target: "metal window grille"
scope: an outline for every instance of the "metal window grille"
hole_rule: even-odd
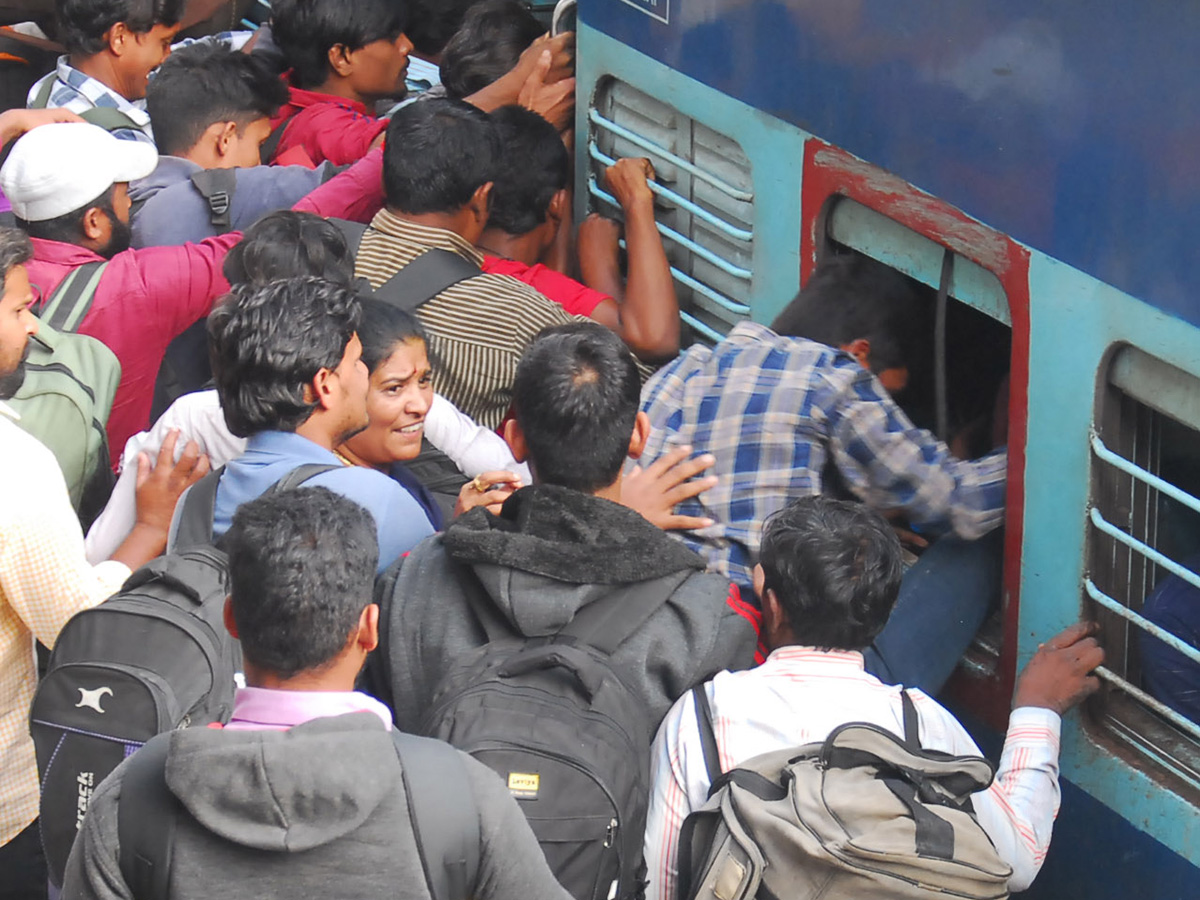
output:
[[[657,182],[650,185],[656,196],[656,219],[676,283],[682,319],[697,339],[718,342],[734,324],[750,315],[749,299],[752,277],[754,198],[750,162],[736,141],[688,117],[672,107],[613,78],[601,85],[589,114],[587,152],[591,163],[587,186],[592,207],[610,216],[619,210],[614,197],[604,190],[598,176],[620,157],[649,157],[655,168]]]
[[[1200,379],[1131,347],[1122,347],[1114,354],[1102,386],[1096,425],[1090,438],[1093,457],[1092,502],[1089,512],[1089,567],[1082,587],[1100,624],[1107,660],[1098,673],[1107,685],[1099,703],[1100,721],[1112,736],[1200,791],[1200,724],[1178,711],[1179,699],[1153,694],[1144,672],[1145,653],[1161,649],[1148,642],[1160,641],[1179,654],[1182,664],[1200,667],[1200,649],[1143,615],[1145,602],[1165,578],[1177,578],[1200,591],[1200,575],[1182,563],[1186,557],[1194,560],[1200,533],[1200,506],[1191,472],[1200,440]]]

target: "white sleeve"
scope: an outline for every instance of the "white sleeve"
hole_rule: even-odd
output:
[[[154,459],[171,429],[179,429],[181,437],[176,446],[176,460],[182,453],[188,440],[196,440],[202,453],[207,454],[214,469],[241,455],[245,451],[246,440],[233,435],[227,427],[216,391],[209,390],[187,394],[177,399],[149,430],[135,435],[128,440],[121,458],[121,472],[108,504],[89,530],[85,542],[87,558],[93,564],[109,559],[131,531],[136,519],[136,493],[137,457],[140,452],[146,452]]]
[[[516,462],[504,440],[493,431],[478,424],[439,394],[435,394],[433,402],[426,416],[425,433],[430,442],[449,457],[467,477],[474,477],[486,471],[507,470],[519,475],[525,485],[532,481],[527,465]]]

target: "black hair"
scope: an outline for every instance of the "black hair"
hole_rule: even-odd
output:
[[[870,340],[869,361],[873,372],[908,366],[918,320],[916,295],[907,279],[893,269],[859,254],[827,256],[817,266],[806,285],[772,323],[771,329],[781,335],[806,338],[835,348],[862,338]]]
[[[230,249],[223,265],[224,276],[232,284],[266,284],[272,281],[308,275],[349,287],[353,277],[353,260],[343,234],[334,224],[312,213],[281,210],[263,216],[247,229],[240,242]]]
[[[0,227],[0,280],[6,279],[10,271],[15,267],[26,263],[33,257],[33,250],[32,245],[26,233],[16,228]]]
[[[76,209],[53,218],[39,221],[28,221],[14,216],[17,225],[31,237],[80,245],[85,239],[83,228],[83,218],[88,211],[97,207],[114,222],[118,222],[113,203],[113,196],[115,185],[110,185],[100,196]]]
[[[333,662],[346,647],[364,609],[372,602],[373,583],[379,555],[375,523],[370,513],[352,501],[323,487],[312,487],[269,493],[239,506],[223,543],[228,547],[232,613],[246,660],[274,675],[289,678],[301,672],[318,670]]]
[[[463,98],[493,83],[516,65],[521,55],[545,30],[523,0],[483,0],[470,7],[460,27],[445,46],[440,63],[441,81],[450,97]]]
[[[346,286],[311,277],[235,286],[229,296],[207,318],[211,364],[226,423],[233,434],[244,438],[265,430],[293,431],[308,419],[317,403],[304,400],[304,389],[322,368],[333,370],[340,364],[349,342],[358,330],[361,313],[359,302]]]
[[[518,364],[513,387],[513,407],[528,448],[531,466],[539,481],[590,493],[614,483],[626,458],[639,406],[640,382],[634,358],[622,341],[611,331],[595,322],[576,322],[545,329],[531,342]]]
[[[434,97],[427,101],[412,103],[396,111],[388,127],[384,155],[384,189],[389,206],[408,214],[452,212],[465,206],[479,187],[494,179],[501,150],[499,139],[489,116],[477,108],[462,101]]]
[[[491,115],[502,149],[494,180],[489,211],[488,225],[513,235],[524,235],[545,221],[550,204],[555,194],[568,186],[570,178],[570,158],[560,136],[552,125],[538,114],[519,106],[507,106],[496,110]]]
[[[292,82],[300,89],[315,89],[328,79],[330,72],[328,53],[339,43],[352,52],[378,40],[396,41],[404,31],[408,16],[407,4],[402,0],[274,0],[271,18],[272,36],[292,70]]]
[[[759,558],[765,574],[764,589],[772,591],[786,613],[796,643],[826,650],[861,650],[869,646],[884,627],[897,598],[903,573],[902,552],[897,536],[880,515],[861,504],[819,496],[798,497],[765,521]]]
[[[371,374],[390,357],[397,345],[403,342],[420,341],[423,345],[428,343],[427,335],[415,315],[392,304],[374,297],[360,298],[362,316],[359,334],[362,345],[362,359]]]
[[[443,52],[448,42],[461,26],[467,11],[477,0],[411,0],[411,13],[406,32],[416,51],[424,56],[432,58]]]
[[[198,43],[183,48],[169,56],[148,85],[146,95],[147,107],[159,153],[167,155],[183,155],[193,147],[207,128],[216,123],[235,122],[239,131],[255,120],[272,117],[288,99],[287,86],[254,55],[235,51],[221,43]]]
[[[99,52],[106,47],[104,36],[115,24],[123,23],[135,34],[149,33],[156,25],[173,26],[180,22],[186,5],[186,0],[56,0],[56,12],[58,27],[57,37],[69,53],[90,56]]]

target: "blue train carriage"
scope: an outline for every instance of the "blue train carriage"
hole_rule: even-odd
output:
[[[1192,570],[1200,543],[1200,257],[1193,244],[1200,235],[1200,81],[1200,4],[910,0],[584,0],[578,14],[577,211],[614,209],[596,174],[617,156],[648,155],[658,171],[658,214],[692,339],[717,340],[741,317],[770,322],[825,253],[861,252],[913,278],[929,295],[932,367],[951,395],[936,411],[969,414],[991,390],[1009,372],[1009,483],[1003,609],[972,648],[952,687],[953,703],[995,749],[1003,733],[1015,675],[1040,642],[1082,614],[1100,619],[1108,657],[1101,695],[1064,722],[1062,765],[1065,795],[1050,854],[1033,896],[1200,898],[1200,725],[1154,695],[1146,671],[1150,641],[1170,640],[1183,670],[1200,664],[1200,652],[1142,616],[1144,602],[1170,577],[1191,592],[1200,582]]]

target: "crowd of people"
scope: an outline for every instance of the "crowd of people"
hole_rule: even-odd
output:
[[[0,576],[0,898],[46,896],[48,874],[38,833],[39,779],[28,718],[38,679],[34,640],[51,649],[68,619],[113,595],[137,568],[196,539],[182,512],[193,484],[214,484],[210,535],[229,556],[228,633],[240,642],[244,677],[228,721],[156,738],[176,803],[168,896],[443,896],[431,874],[406,753],[388,732],[434,734],[448,685],[498,646],[556,650],[593,693],[596,646],[648,729],[625,763],[644,772],[644,819],[598,897],[680,900],[679,831],[714,789],[713,760],[725,773],[762,754],[823,740],[846,722],[867,722],[901,737],[911,703],[925,751],[980,756],[968,732],[934,699],[998,599],[1007,456],[998,431],[993,452],[967,460],[911,422],[893,398],[907,383],[913,299],[903,281],[860,256],[829,256],[772,324],[741,322],[719,344],[681,347],[679,305],[655,217],[651,160],[624,157],[601,174],[623,221],[593,215],[573,227],[574,84],[571,34],[548,35],[521,1],[277,0],[259,32],[176,43],[185,0],[57,0],[57,38],[66,51],[28,93],[28,108],[0,112],[0,187],[9,218],[0,240]],[[1048,640],[1021,675],[995,780],[972,796],[974,813],[1018,891],[1031,883],[1046,854],[1057,806],[1060,716],[1094,689],[1102,652],[1084,623]],[[465,752],[450,758],[473,806],[463,898],[580,897],[544,829],[522,801],[550,802],[553,778],[520,770],[504,778]],[[146,897],[128,875],[119,810],[139,749],[92,792],[60,887],[65,898]],[[27,394],[39,352],[73,373],[104,419],[51,425]],[[77,476],[62,455],[92,433],[104,452]],[[896,537],[900,519],[924,548],[914,562]],[[61,362],[67,334],[97,367]],[[302,466],[316,473],[290,491],[272,488]]]

